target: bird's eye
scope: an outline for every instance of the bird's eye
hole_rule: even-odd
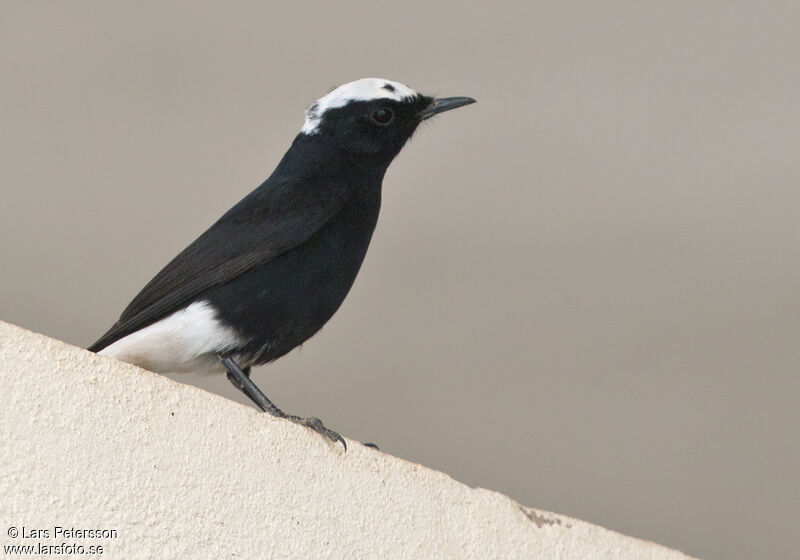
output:
[[[371,115],[371,118],[373,122],[382,126],[386,126],[392,122],[394,118],[394,113],[391,109],[385,108],[375,110]]]

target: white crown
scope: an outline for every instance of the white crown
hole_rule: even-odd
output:
[[[330,109],[344,106],[351,101],[365,101],[377,99],[391,99],[399,101],[418,95],[415,91],[401,83],[378,78],[363,78],[340,86],[310,105],[305,112],[306,119],[301,131],[306,134],[315,134],[325,112]]]

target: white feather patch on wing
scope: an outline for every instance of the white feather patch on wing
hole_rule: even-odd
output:
[[[224,371],[215,354],[219,352],[229,350],[243,344],[243,340],[235,330],[222,324],[217,318],[214,308],[207,301],[199,301],[121,339],[101,350],[99,354],[110,356],[122,361],[134,364],[157,373],[174,373],[196,371]]]
[[[377,99],[391,99],[399,101],[417,95],[415,91],[403,84],[389,80],[377,78],[363,78],[340,86],[310,105],[306,110],[306,119],[301,131],[306,134],[315,134],[325,112],[330,109],[344,106],[351,101],[365,101]]]

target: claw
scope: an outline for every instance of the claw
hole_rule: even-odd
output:
[[[335,443],[341,442],[346,452],[347,448],[345,440],[337,433],[325,427],[321,420],[315,417],[304,418],[292,415],[287,415],[271,402],[249,378],[249,367],[242,370],[232,358],[219,354],[218,358],[227,371],[229,380],[264,411],[278,418],[284,418],[310,428]]]
[[[284,418],[296,423],[302,425],[311,429],[319,434],[335,443],[337,442],[341,442],[346,452],[347,446],[345,440],[336,432],[324,426],[324,425],[320,419],[315,417],[301,417],[290,415],[285,415]]]

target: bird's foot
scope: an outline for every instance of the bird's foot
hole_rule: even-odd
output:
[[[345,440],[336,432],[325,427],[319,418],[311,417],[305,418],[286,414],[267,398],[259,388],[249,379],[250,367],[243,369],[230,357],[218,355],[220,361],[227,371],[228,378],[236,387],[241,389],[261,410],[279,418],[283,418],[307,427],[334,442],[341,442],[346,452],[347,448]]]
[[[324,425],[320,419],[315,417],[302,417],[284,414],[282,417],[295,423],[309,428],[333,442],[340,442],[347,451],[347,445],[344,439],[336,432],[324,426]]]

